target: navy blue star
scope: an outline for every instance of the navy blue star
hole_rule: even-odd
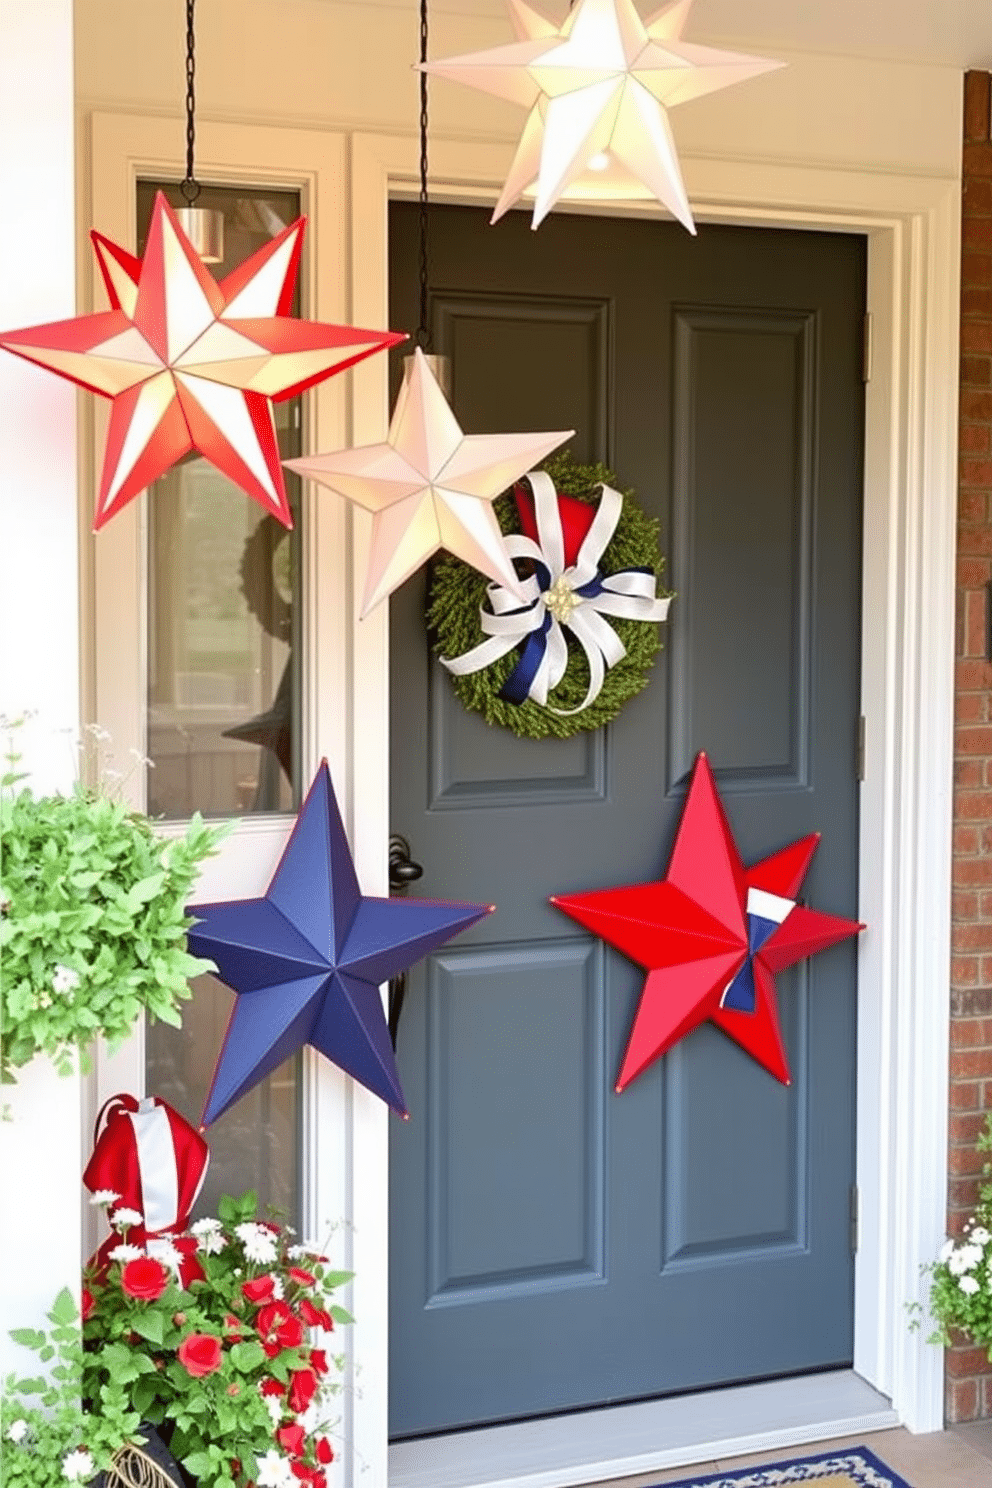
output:
[[[238,994],[214,1075],[202,1121],[208,1125],[306,1043],[312,1046],[406,1117],[407,1113],[378,987],[490,912],[494,906],[362,896],[325,760],[316,775],[265,897],[249,900],[188,906],[198,922],[187,934],[191,953],[214,959],[220,979]]]

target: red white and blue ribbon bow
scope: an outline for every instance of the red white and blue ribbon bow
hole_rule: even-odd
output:
[[[158,1096],[138,1099],[124,1092],[108,1100],[97,1117],[93,1151],[82,1178],[90,1192],[113,1191],[118,1197],[116,1202],[141,1214],[143,1222],[128,1228],[127,1243],[144,1248],[147,1254],[160,1260],[178,1252],[182,1285],[204,1276],[196,1256],[196,1240],[184,1235],[191,1211],[205,1180],[210,1154],[206,1141],[178,1112]],[[109,1254],[122,1237],[112,1232],[89,1263],[102,1271],[109,1265]]]
[[[594,702],[603,685],[606,670],[627,655],[625,647],[606,616],[656,623],[665,620],[671,599],[656,597],[654,572],[644,569],[628,569],[604,578],[598,566],[620,519],[623,497],[604,484],[598,508],[573,565],[567,566],[558,498],[551,478],[545,472],[532,472],[526,477],[533,491],[538,542],[520,534],[506,537],[505,545],[510,557],[532,560],[535,573],[521,583],[525,604],[521,607],[520,596],[493,582],[486,589],[490,609],[481,608],[481,626],[488,639],[459,658],[441,658],[442,664],[456,676],[480,671],[522,644],[522,654],[499,695],[519,705],[528,698],[562,716],[581,712]],[[548,703],[549,692],[560,682],[568,666],[569,654],[564,628],[571,632],[582,648],[589,666],[589,682],[584,700],[574,709],[559,709]]]

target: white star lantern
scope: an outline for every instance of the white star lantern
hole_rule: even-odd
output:
[[[677,0],[642,22],[632,0],[577,0],[560,28],[521,0],[507,0],[518,41],[510,45],[424,64],[422,69],[523,105],[530,110],[504,190],[493,214],[494,222],[537,183],[532,225],[535,229],[562,196],[654,196],[691,232],[695,232],[666,109],[780,67],[782,63],[683,42],[680,35],[693,0]]]
[[[362,618],[442,547],[513,592],[522,595],[520,583],[490,503],[575,431],[464,436],[419,347],[397,400],[386,442],[283,462],[305,478],[315,480],[371,512],[374,518]]]

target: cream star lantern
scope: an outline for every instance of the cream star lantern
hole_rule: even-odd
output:
[[[317,481],[373,514],[371,546],[362,611],[363,617],[442,547],[516,594],[522,594],[520,582],[506,548],[491,502],[575,431],[464,436],[422,352],[418,347],[396,403],[386,442],[283,462],[303,477]]]
[[[578,0],[560,27],[520,0],[507,0],[518,41],[510,45],[424,64],[424,70],[526,106],[529,111],[507,181],[493,215],[493,223],[527,192],[536,191],[532,225],[535,229],[560,199],[656,198],[690,231],[695,229],[666,112],[672,107],[780,67],[783,63],[683,42],[680,36],[693,0],[677,0],[642,22],[632,0]]]

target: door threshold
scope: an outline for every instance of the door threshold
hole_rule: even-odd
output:
[[[901,1424],[889,1401],[852,1370],[840,1370],[590,1411],[397,1443],[389,1446],[389,1488],[569,1488],[611,1479],[895,1427]]]

